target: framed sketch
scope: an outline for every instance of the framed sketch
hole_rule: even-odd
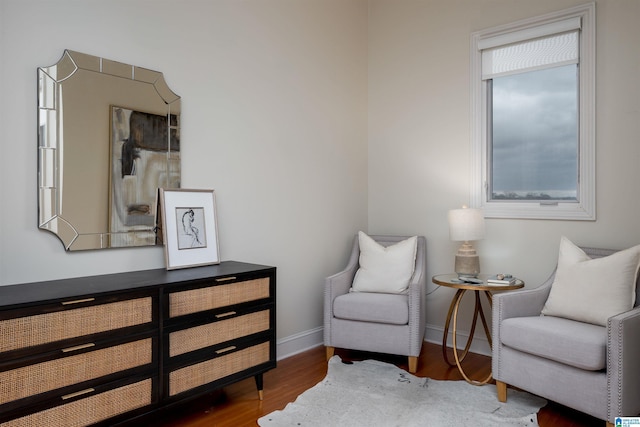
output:
[[[160,188],[159,193],[159,218],[157,222],[161,229],[158,233],[164,242],[166,265],[167,270],[220,263],[215,196],[214,190],[167,189]]]

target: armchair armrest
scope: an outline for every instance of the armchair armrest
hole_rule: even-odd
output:
[[[424,338],[426,326],[426,311],[425,307],[426,303],[426,240],[423,236],[419,236],[417,243],[418,247],[417,252],[415,268],[407,290],[408,295],[409,315],[409,327],[410,341],[409,355],[415,358],[419,356]]]
[[[536,288],[497,294],[493,296],[493,310],[492,314],[494,323],[500,322],[508,318],[517,317],[539,316],[551,290],[551,285],[555,276],[555,271],[543,284]]]
[[[356,273],[359,267],[359,252],[356,245],[354,246],[346,267],[341,271],[325,278],[325,307],[327,302],[328,303],[332,304],[333,300],[337,296],[348,293],[354,279]],[[326,298],[328,297],[332,297],[328,300]]]
[[[326,278],[324,288],[324,341],[327,346],[331,341],[330,336],[331,326],[331,319],[333,315],[333,302],[337,296],[348,293],[359,266],[359,256],[358,241],[356,236],[349,260],[346,267],[341,271]]]
[[[426,274],[426,239],[423,237],[419,237],[417,243],[418,247],[416,257],[416,263],[414,271],[409,283],[407,291],[409,300],[409,305],[412,306],[412,300],[414,300],[418,303],[423,303],[425,298]]]
[[[331,296],[331,299],[327,302],[332,302],[337,296],[348,293],[358,268],[357,264],[354,266],[350,266],[340,272],[326,278],[325,281],[325,296]]]
[[[542,309],[548,297],[555,274],[555,270],[546,281],[540,286],[536,288],[497,294],[493,296],[492,313],[492,369],[494,378],[499,381],[502,381],[501,362],[501,353],[502,349],[501,340],[501,325],[504,320],[510,318],[536,316],[540,315]]]
[[[407,293],[410,303],[409,301],[410,306],[412,300],[420,301],[424,300],[426,282],[425,278],[425,274],[424,270],[420,271],[416,271],[412,277],[407,289]]]
[[[607,421],[613,423],[616,416],[637,416],[640,412],[640,366],[638,362],[640,358],[640,306],[631,310],[609,318],[607,326],[607,378],[608,400]]]

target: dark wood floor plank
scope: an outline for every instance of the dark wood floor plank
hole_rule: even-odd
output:
[[[226,427],[257,426],[257,419],[275,410],[282,409],[299,395],[319,382],[325,377],[327,369],[324,347],[318,347],[280,361],[277,368],[266,373],[264,377],[264,401],[259,401],[254,381],[250,378],[227,387],[221,392],[211,394],[177,407],[159,417],[141,420],[137,425],[153,425],[159,427]],[[551,402],[538,413],[540,427],[603,427],[605,422]],[[425,343],[420,357],[417,376],[443,380],[461,380],[462,378],[456,367],[450,367],[443,359],[440,345]],[[491,359],[486,356],[469,353],[463,363],[466,373],[472,378],[482,379],[488,375],[491,367]],[[370,358],[394,364],[407,370],[407,358],[389,355],[373,354],[337,349],[336,354],[344,360],[362,360]]]

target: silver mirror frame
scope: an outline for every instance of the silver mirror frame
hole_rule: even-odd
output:
[[[39,228],[55,234],[61,241],[67,251],[156,245],[154,225],[145,225],[123,230],[112,228],[108,218],[111,213],[100,207],[98,211],[92,211],[93,205],[90,200],[98,196],[105,205],[112,209],[112,190],[103,188],[105,182],[111,185],[113,166],[104,165],[104,159],[94,159],[91,147],[87,146],[88,153],[71,154],[72,147],[69,129],[82,126],[85,134],[91,131],[91,123],[75,123],[67,112],[71,111],[65,87],[82,75],[115,85],[132,85],[157,98],[152,101],[153,105],[160,105],[162,111],[146,111],[165,118],[162,126],[166,125],[166,161],[159,168],[167,168],[154,174],[164,176],[152,190],[157,193],[157,187],[176,188],[180,187],[179,127],[181,105],[180,97],[171,91],[164,80],[162,73],[69,50],[65,50],[60,60],[52,66],[38,68],[38,214]],[[82,191],[77,191],[79,183],[65,173],[73,167],[69,162],[82,158],[82,168],[89,169],[99,166],[101,171],[106,168],[108,177],[100,176],[97,188],[91,188],[95,180],[88,179],[81,183]],[[101,111],[94,113],[99,117],[101,129],[108,128],[107,135],[92,135],[91,139],[106,143],[107,148],[100,147],[110,157],[113,149],[109,147],[113,138],[109,133],[112,126],[111,120],[113,112],[105,113]],[[101,222],[97,227],[86,227],[78,221],[78,209],[84,218],[99,217]],[[105,112],[117,105],[129,108],[125,103],[115,99],[104,100]],[[145,214],[155,216],[157,203]],[[92,96],[92,90],[84,88],[87,97]],[[144,111],[145,107],[136,106],[135,111]],[[165,156],[165,151],[160,151],[160,157]],[[66,97],[63,104],[63,91]],[[92,105],[97,101],[91,98]],[[65,188],[65,179],[69,188]],[[108,200],[104,200],[104,193]]]

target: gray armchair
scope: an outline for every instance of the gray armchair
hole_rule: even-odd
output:
[[[493,350],[492,368],[499,400],[504,402],[507,398],[507,384],[511,385],[606,421],[608,425],[614,425],[616,416],[638,416],[640,412],[640,279],[636,284],[636,301],[633,309],[609,318],[606,327],[589,324],[557,317],[539,315],[549,295],[556,271],[539,288],[495,295],[493,302]],[[607,256],[615,252],[611,250],[588,248],[581,248],[592,258]]]
[[[359,266],[359,242],[356,234],[348,264],[344,270],[327,278],[325,282],[324,321],[324,342],[328,359],[333,356],[335,347],[340,348],[408,356],[409,372],[415,372],[424,337],[426,325],[425,296],[426,278],[426,239],[422,236],[417,237],[416,263],[407,294],[365,293],[367,292],[350,293],[349,291]],[[385,247],[409,238],[407,236],[370,236],[377,242]]]

